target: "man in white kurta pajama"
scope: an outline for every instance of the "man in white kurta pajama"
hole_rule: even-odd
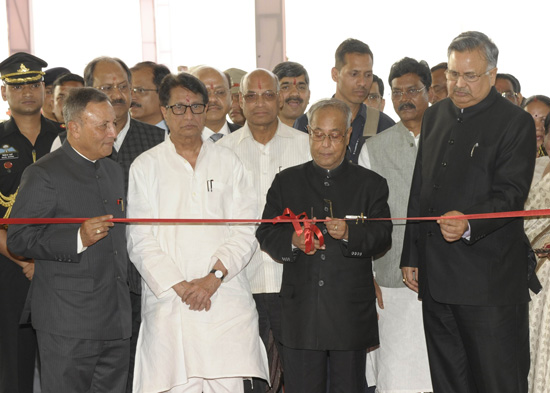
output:
[[[268,378],[267,356],[258,334],[258,317],[247,279],[242,270],[248,262],[256,245],[254,239],[254,225],[190,224],[134,225],[128,226],[128,248],[133,262],[143,277],[142,322],[138,343],[134,379],[134,392],[217,392],[243,392],[243,377]],[[257,218],[258,210],[250,178],[235,154],[228,149],[208,141],[202,142],[201,133],[204,124],[208,94],[202,82],[187,73],[165,78],[160,88],[161,109],[172,133],[166,141],[138,157],[131,168],[128,201],[128,216],[139,218],[191,218],[200,219]]]

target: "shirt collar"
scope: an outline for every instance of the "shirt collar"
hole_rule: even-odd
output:
[[[366,119],[367,115],[367,108],[365,104],[361,103],[360,106],[360,108],[357,114],[356,118],[359,117],[363,117],[361,118]],[[355,119],[354,120],[355,122]]]
[[[499,95],[495,88],[491,87],[489,94],[481,101],[473,106],[462,109],[457,107],[453,104],[454,110],[455,108],[456,115],[460,117],[464,120],[468,120],[486,109],[494,103],[498,99]]]
[[[201,139],[203,143],[210,140],[212,143],[213,141],[209,139],[212,134],[213,136],[214,132],[212,130],[205,126],[202,131],[201,134]]]
[[[160,128],[166,131],[166,133],[169,133],[169,130],[167,125],[164,119],[162,120],[156,124],[155,125],[155,126]]]
[[[125,125],[121,131],[120,131],[115,140],[113,147],[117,152],[119,151],[122,145],[130,127],[131,119],[129,112],[127,116],[127,121]]]
[[[92,160],[88,158],[82,154],[77,150],[73,147],[71,146],[72,149],[80,156],[90,162],[94,163],[98,160]]]
[[[72,159],[76,162],[78,163],[87,165],[87,164],[91,165],[95,164],[98,160],[91,160],[82,154],[71,145],[68,140],[65,140],[61,147],[61,151],[62,150]]]
[[[352,123],[354,123],[357,118],[357,117],[361,117],[364,119],[366,119],[367,115],[367,109],[366,104],[362,103],[361,102],[359,110],[356,116],[353,120]],[[335,94],[331,97],[334,98],[335,98]]]
[[[230,134],[230,130],[227,122],[224,122],[224,124],[220,130],[219,129],[218,134],[224,135],[225,136]]]
[[[399,121],[396,125],[398,128],[398,129],[403,131],[408,136],[413,139],[416,146],[417,148],[419,143],[420,137],[420,132],[416,137],[413,132],[408,129],[402,122],[403,121]]]
[[[273,138],[279,137],[288,138],[293,138],[293,129],[285,125],[277,117],[278,124],[277,129]],[[248,125],[248,122],[245,122],[244,126],[240,129],[236,131],[242,130],[238,143],[240,143],[245,140],[251,138],[249,139],[254,139],[251,131]]]
[[[3,135],[8,135],[14,132],[20,132],[16,123],[15,119],[11,116],[8,120],[3,123],[4,127]],[[53,122],[47,119],[42,115],[41,116],[41,123],[40,134],[47,132],[45,131],[50,131],[50,127],[53,126]]]
[[[314,161],[312,161],[315,172],[327,178],[331,178],[336,176],[343,172],[349,164],[348,160],[344,157],[343,161],[340,164],[340,165],[335,168],[331,170],[328,170],[321,167]]]

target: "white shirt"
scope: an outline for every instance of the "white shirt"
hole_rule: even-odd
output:
[[[252,376],[267,379],[269,375],[265,348],[259,336],[257,313],[246,275],[242,272],[257,245],[254,235],[255,226],[218,224],[204,225],[165,225],[129,225],[127,231],[129,256],[143,277],[142,308],[142,322],[137,346],[133,392],[161,392],[185,384],[190,377],[213,379]],[[130,167],[127,215],[131,218],[196,218],[200,219],[247,218],[254,219],[259,215],[251,181],[251,177],[233,152],[214,143],[203,143],[194,167],[176,152],[174,144],[169,139],[140,155]],[[211,298],[211,308],[208,312],[191,311],[171,287],[177,283],[205,277],[219,259],[229,271],[221,285]]]
[[[84,247],[82,241],[80,234],[80,229],[79,227],[77,234],[77,253],[79,254],[87,250],[87,247]],[[74,151],[79,155],[85,159],[93,163],[94,163],[98,160],[91,160],[82,154],[77,150],[73,148]]]
[[[279,121],[277,130],[274,136],[267,144],[263,145],[255,140],[247,123],[241,128],[219,140],[217,144],[228,147],[234,151],[241,160],[244,166],[252,173],[256,196],[261,212],[265,206],[267,193],[276,174],[287,168],[298,165],[311,160],[308,134],[290,127]],[[261,251],[259,245],[246,269],[247,276],[250,282],[252,293],[279,293],[282,281],[283,265],[275,261],[266,253]]]
[[[117,152],[119,151],[127,134],[130,127],[131,118],[129,113],[128,112],[127,120],[125,125],[121,131],[120,131],[115,139],[115,141],[113,147]]]
[[[210,138],[213,134],[216,134],[214,131],[205,126],[202,132],[201,137],[203,142],[209,140],[213,142]],[[217,134],[218,134],[225,136],[230,135],[230,131],[227,122],[225,122],[223,127],[219,130]]]

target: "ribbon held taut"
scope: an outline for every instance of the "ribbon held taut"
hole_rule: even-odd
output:
[[[298,216],[293,215],[284,215],[269,219],[197,219],[175,218],[114,218],[108,221],[115,223],[129,223],[158,224],[162,223],[185,224],[229,224],[286,223],[310,224],[329,221],[326,219],[309,219],[305,213]],[[506,218],[529,217],[546,217],[550,216],[550,209],[540,209],[538,210],[530,210],[503,212],[484,213],[453,216],[409,217],[385,217],[373,218],[357,216],[352,218],[343,218],[340,220],[351,221],[386,221],[390,220],[399,221],[435,221],[441,219],[465,219],[469,220],[476,219],[489,219]],[[78,218],[68,217],[66,218],[14,218],[0,219],[0,225],[5,225],[16,224],[20,225],[27,224],[80,224],[91,218]],[[310,228],[322,238],[321,231]],[[292,213],[288,208],[284,211]]]

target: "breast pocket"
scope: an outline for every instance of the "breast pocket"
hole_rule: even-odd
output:
[[[205,201],[205,210],[208,217],[214,218],[225,217],[230,210],[228,208],[230,207],[232,198],[231,191],[231,187],[221,181],[208,180],[207,185],[207,189]]]
[[[471,184],[475,186],[471,188],[471,193],[479,198],[482,195],[486,195],[491,192],[492,184],[489,180],[493,178],[495,171],[495,165],[496,159],[494,154],[496,149],[491,149],[480,143],[473,146],[470,151],[470,155],[467,168],[465,168],[466,184]]]

